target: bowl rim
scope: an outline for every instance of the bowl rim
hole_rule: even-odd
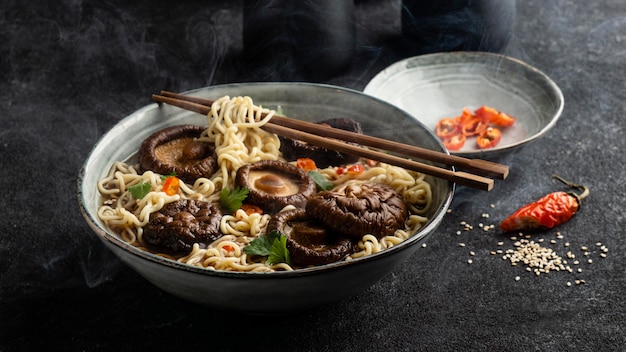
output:
[[[547,74],[535,67],[519,59],[504,54],[480,51],[454,51],[450,52],[445,52],[424,54],[406,58],[391,64],[379,72],[368,82],[363,91],[366,94],[374,96],[372,92],[373,88],[379,81],[383,82],[388,80],[396,74],[403,71],[409,62],[419,61],[416,65],[412,65],[411,69],[420,68],[420,62],[429,62],[425,67],[436,65],[460,64],[466,62],[471,62],[466,58],[488,58],[492,60],[504,60],[525,70],[532,73],[541,78],[543,82],[553,95],[556,108],[552,117],[548,123],[535,133],[520,140],[509,144],[483,150],[478,149],[469,151],[450,151],[451,154],[465,157],[496,154],[511,150],[534,141],[547,133],[553,127],[554,127],[562,114],[565,101],[564,96],[560,88]],[[446,58],[445,62],[435,63],[438,58]],[[422,122],[418,117],[407,111],[415,119]]]
[[[90,161],[100,145],[104,143],[105,137],[115,129],[134,116],[160,107],[158,103],[152,103],[130,113],[120,120],[102,135],[91,149],[88,154],[78,173],[77,186],[77,196],[80,212],[94,233],[103,241],[125,251],[126,253],[153,263],[163,265],[170,268],[203,275],[242,279],[259,278],[290,278],[318,274],[365,263],[408,249],[415,242],[420,242],[432,234],[439,225],[451,203],[457,186],[452,182],[446,181],[448,185],[445,196],[439,209],[434,210],[433,217],[416,233],[393,247],[360,258],[290,271],[256,272],[247,272],[216,270],[194,266],[156,255],[138,248],[107,231],[87,208],[83,190],[85,175]],[[326,84],[298,82],[251,82],[249,83],[232,83],[209,86],[186,91],[182,94],[192,94],[215,88],[234,88],[246,86],[279,85],[291,86],[295,85],[338,90],[351,94],[365,95],[364,93],[353,89]],[[411,118],[410,114],[383,100],[368,95],[368,97],[399,111]],[[419,121],[416,121],[429,133],[433,135],[444,152],[448,153],[435,135]]]

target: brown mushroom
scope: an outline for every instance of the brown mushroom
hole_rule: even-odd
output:
[[[268,213],[274,213],[279,211],[287,205],[292,205],[298,208],[303,208],[308,198],[315,193],[316,189],[315,183],[304,170],[285,162],[274,160],[264,160],[242,166],[236,171],[235,184],[240,187],[246,187],[249,191],[246,203],[254,204]]]
[[[301,141],[279,136],[281,143],[281,151],[285,160],[294,160],[298,158],[309,158],[315,161],[317,167],[322,168],[330,166],[336,166],[354,163],[360,160],[358,156],[342,153],[322,147],[314,145]],[[362,134],[362,128],[359,122],[355,120],[346,118],[335,118],[317,122],[318,124],[327,125],[331,127],[345,130]]]
[[[306,206],[306,211],[308,216],[319,221],[329,228],[352,238],[359,239],[365,234],[372,234],[378,238],[393,234],[398,228],[402,228],[408,214],[408,208],[403,197],[390,187],[386,185],[374,183],[352,184],[341,186],[332,190],[321,192],[309,199]]]
[[[175,252],[190,252],[194,243],[198,243],[203,247],[223,236],[219,230],[222,214],[218,207],[209,202],[197,200],[182,199],[165,205],[160,211],[151,214],[149,223],[145,226],[143,234],[143,239],[146,243]]]
[[[353,251],[353,245],[352,241],[344,237],[340,237],[327,228],[322,226],[308,218],[305,209],[293,209],[277,213],[268,224],[267,230],[270,231],[276,230],[287,237],[286,245],[290,255],[291,260],[293,264],[302,266],[313,265],[321,265],[339,261],[343,259]]]
[[[166,128],[156,132],[143,141],[138,152],[140,166],[143,171],[150,170],[163,175],[174,174],[187,183],[193,183],[197,178],[212,176],[217,166],[217,162],[212,144],[195,140],[206,129],[200,126],[188,125],[179,125]]]

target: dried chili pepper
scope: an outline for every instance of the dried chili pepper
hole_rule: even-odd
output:
[[[532,203],[524,206],[520,208],[501,222],[500,227],[504,232],[518,231],[523,230],[547,230],[559,225],[567,221],[579,210],[581,201],[589,194],[589,189],[585,186],[569,182],[554,174],[553,177],[570,187],[582,190],[582,193],[578,194],[571,192],[560,191],[551,193]]]

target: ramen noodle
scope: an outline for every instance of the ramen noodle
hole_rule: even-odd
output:
[[[212,270],[260,272],[297,269],[285,263],[267,265],[264,259],[247,255],[242,249],[256,238],[264,234],[272,215],[255,213],[249,214],[240,209],[231,214],[226,214],[221,218],[220,229],[223,236],[205,247],[195,243],[189,253],[179,256],[156,252],[153,247],[148,248],[142,238],[143,228],[149,222],[151,214],[160,210],[164,205],[182,199],[191,199],[218,202],[222,188],[233,189],[237,169],[243,165],[262,160],[284,160],[280,151],[280,139],[275,135],[264,131],[261,127],[271,119],[275,112],[255,105],[250,97],[231,97],[225,96],[213,103],[208,118],[208,127],[197,140],[215,144],[218,169],[210,178],[197,178],[193,184],[181,182],[178,193],[169,197],[163,190],[163,177],[151,171],[140,173],[135,159],[115,162],[106,176],[98,182],[98,189],[103,201],[98,211],[98,217],[125,241],[136,247],[179,262]],[[335,185],[350,183],[379,183],[389,185],[404,198],[409,208],[409,215],[403,228],[396,230],[394,234],[378,238],[370,234],[364,234],[355,247],[355,251],[344,260],[351,260],[373,254],[396,245],[411,236],[428,221],[426,215],[432,203],[431,187],[423,174],[379,162],[376,166],[366,166],[363,172],[357,175],[337,173],[338,167],[328,167],[317,171]],[[141,199],[134,199],[128,188],[141,182],[150,184],[150,191]]]

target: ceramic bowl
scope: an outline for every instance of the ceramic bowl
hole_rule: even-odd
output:
[[[390,65],[375,76],[364,89],[364,93],[380,98],[406,111],[432,131],[441,118],[459,116],[463,108],[475,109],[484,105],[490,106],[515,117],[517,122],[512,126],[502,129],[502,139],[496,147],[480,150],[470,138],[459,151],[451,151],[452,154],[468,157],[483,157],[497,155],[514,150],[542,136],[553,127],[560,116],[564,106],[563,94],[557,85],[545,74],[533,67],[521,61],[504,55],[482,52],[450,52],[424,55],[408,58]]]
[[[159,106],[155,102],[125,117],[98,141],[81,169],[78,181],[78,197],[82,214],[97,236],[125,263],[159,288],[181,298],[218,309],[257,314],[283,314],[308,309],[356,294],[378,281],[416,252],[421,242],[434,233],[446,212],[454,192],[454,184],[441,179],[427,178],[432,187],[434,201],[429,214],[429,222],[410,238],[397,245],[373,255],[358,259],[291,271],[259,273],[218,271],[199,268],[156,256],[126,243],[104,225],[97,215],[100,199],[96,186],[98,180],[105,176],[114,161],[124,160],[136,152],[142,140],[153,132],[171,125],[189,123],[206,125],[206,116],[166,105]],[[389,138],[440,151],[446,151],[435,135],[428,129],[405,112],[385,102],[353,90],[325,85],[298,83],[248,83],[214,86],[186,92],[191,95],[214,100],[222,96],[251,96],[256,104],[268,108],[280,108],[289,117],[313,121],[334,117],[348,117],[360,120],[365,132],[380,137]]]

